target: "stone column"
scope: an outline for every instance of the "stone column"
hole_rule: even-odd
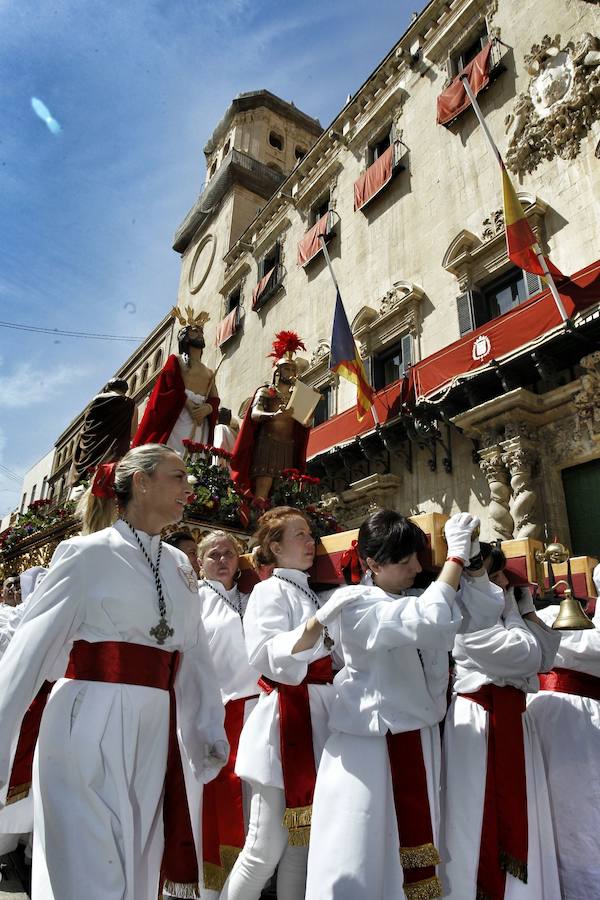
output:
[[[537,460],[537,455],[529,444],[519,436],[503,443],[503,451],[502,458],[510,473],[513,499],[511,512],[514,520],[515,533],[514,537],[518,539],[530,538],[537,538],[541,536],[542,528],[537,515],[537,494],[533,484],[533,470]]]
[[[488,482],[490,490],[490,501],[489,508],[491,523],[496,536],[504,540],[512,539],[514,524],[510,509],[510,503],[511,489],[509,483],[509,474],[506,468],[500,446],[494,446],[479,452],[480,458],[480,466]]]

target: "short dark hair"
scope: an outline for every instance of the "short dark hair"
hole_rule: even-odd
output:
[[[506,567],[506,558],[504,553],[501,548],[487,542],[480,542],[481,555],[484,563],[490,562],[486,566],[489,577],[501,571]]]
[[[190,532],[181,530],[170,533],[164,540],[164,543],[166,543],[177,548],[185,541],[190,541],[196,545],[196,541],[194,537]]]
[[[396,563],[410,555],[426,548],[427,540],[425,533],[416,525],[405,517],[393,510],[381,509],[369,516],[360,527],[358,537],[358,554],[365,563],[368,557],[381,564]]]
[[[220,407],[218,413],[217,424],[230,425],[232,414],[231,410],[224,407]]]
[[[117,391],[121,393],[126,394],[129,386],[127,380],[119,378],[116,378],[109,381],[104,387],[103,392],[113,391]]]

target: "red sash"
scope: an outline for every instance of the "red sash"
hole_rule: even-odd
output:
[[[245,842],[242,783],[234,771],[239,741],[244,719],[244,712],[246,701],[253,698],[247,697],[228,701],[225,707],[225,730],[230,746],[230,755],[227,763],[220,771],[217,777],[204,786],[202,816],[203,877],[205,888],[217,891],[221,890]]]
[[[527,884],[528,829],[526,779],[522,716],[526,706],[526,693],[511,686],[501,687],[487,683],[472,694],[459,694],[481,705],[488,713],[487,768],[477,884],[477,897],[483,900],[504,900],[506,872]]]
[[[33,759],[43,712],[54,683],[45,681],[27,711],[22,722],[10,778],[7,796],[6,805],[14,803],[28,796],[31,785]]]
[[[394,734],[388,733],[386,737],[390,764],[394,801],[400,844],[400,857],[403,870],[405,895],[408,900],[425,900],[442,896],[442,885],[435,872],[435,866],[440,863],[439,853],[433,842],[433,834],[427,786],[426,772],[422,749],[421,734],[419,730]]]
[[[557,667],[547,673],[539,675],[540,691],[553,691],[571,694],[600,701],[600,678],[570,669]]]
[[[65,677],[81,680],[137,685],[168,691],[170,699],[169,726],[169,741],[163,807],[165,841],[161,877],[167,888],[172,890],[182,886],[190,890],[198,889],[198,865],[186,794],[183,770],[176,731],[176,708],[174,684],[180,660],[180,651],[169,652],[156,647],[124,642],[98,642],[76,641],[73,646]]]
[[[299,684],[293,686],[276,682],[264,676],[259,679],[258,684],[267,694],[277,689],[279,707],[281,756],[286,808],[283,823],[289,830],[289,845],[308,845],[309,839],[313,797],[316,778],[308,688],[308,684],[327,684],[332,682],[333,676],[331,656],[326,656],[310,664],[305,679]]]

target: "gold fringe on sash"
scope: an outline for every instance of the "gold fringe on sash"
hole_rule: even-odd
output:
[[[222,868],[226,879],[231,871],[241,851],[241,848],[228,845],[220,845],[219,852]]]
[[[527,863],[515,859],[504,851],[501,851],[500,856],[500,868],[504,871],[526,884],[528,880],[528,874]]]
[[[28,796],[31,788],[31,783],[26,783],[21,785],[17,785],[11,788],[8,793],[5,805],[7,806],[13,803],[20,801]]]
[[[437,848],[431,843],[427,843],[422,845],[411,847],[400,847],[400,858],[403,869],[411,869],[438,865],[441,861]]]
[[[418,882],[403,885],[405,895],[408,900],[434,900],[434,898],[440,898],[443,896],[442,887],[440,880],[436,875],[432,877]]]
[[[182,900],[197,900],[200,896],[199,887],[198,883],[191,883],[187,884],[177,883],[167,880],[163,883],[163,892],[166,891],[172,896],[176,898],[182,898]]]
[[[295,808],[286,808],[284,813],[283,822],[289,833],[288,840],[289,845],[294,846],[308,846],[310,837],[310,829],[312,813],[312,805]]]
[[[222,867],[206,861],[203,864],[203,884],[205,889],[221,892],[226,880],[226,875]]]

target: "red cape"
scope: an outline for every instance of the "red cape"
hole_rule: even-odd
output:
[[[166,444],[182,409],[186,400],[185,387],[181,373],[178,357],[174,355],[170,355],[160,373],[150,396],[143,416],[132,442],[132,447],[150,443]],[[209,418],[209,432],[208,443],[212,443],[218,413],[219,397],[210,397],[207,401],[214,408]]]
[[[266,385],[262,385],[254,394],[249,404],[232,451],[231,463],[231,478],[239,486],[245,490],[252,491],[252,482],[250,475],[253,449],[256,441],[257,431],[261,424],[253,421],[251,417],[252,407],[257,394]],[[305,470],[308,440],[310,429],[294,421],[294,465],[302,474]]]

